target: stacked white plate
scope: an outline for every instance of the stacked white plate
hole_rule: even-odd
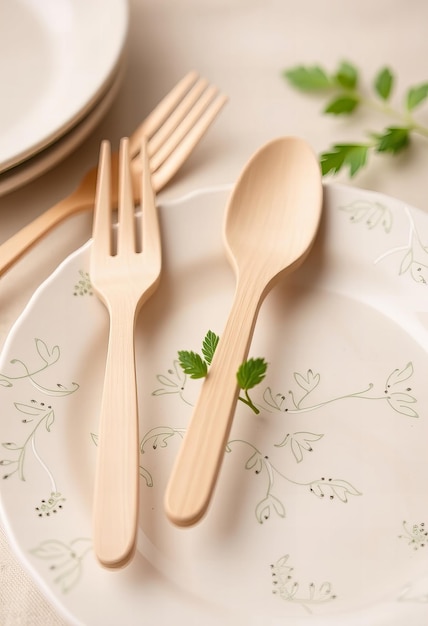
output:
[[[0,83],[2,87],[2,97],[0,101],[0,196],[28,182],[58,163],[82,142],[106,113],[117,92],[123,72],[123,61],[128,25],[128,5],[126,0],[18,0],[4,4],[0,26]]]

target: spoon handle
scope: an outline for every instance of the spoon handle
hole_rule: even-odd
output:
[[[254,282],[249,275],[247,280],[243,279],[239,281],[231,311],[224,331],[219,341],[207,376],[204,380],[202,388],[172,472],[165,496],[165,511],[170,520],[178,526],[189,526],[199,521],[208,507],[222,462],[239,394],[236,374],[240,365],[246,360],[262,298],[259,291],[255,287]]]

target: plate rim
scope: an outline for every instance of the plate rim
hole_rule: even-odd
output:
[[[71,104],[63,93],[57,109],[58,114],[56,119],[46,119],[46,115],[42,114],[43,122],[32,126],[37,126],[31,139],[20,140],[16,139],[17,147],[13,147],[13,137],[7,141],[8,149],[2,148],[0,155],[0,174],[24,162],[31,157],[35,155],[69,131],[90,112],[105,91],[120,67],[129,31],[129,24],[130,10],[128,0],[106,0],[110,5],[104,9],[114,13],[114,18],[115,31],[103,39],[109,51],[106,62],[98,70],[91,82]],[[82,4],[76,0],[61,0],[79,8]],[[74,93],[77,86],[72,86],[73,80],[66,81]],[[96,2],[101,5],[104,0],[88,0],[88,2]],[[88,51],[91,46],[90,37],[87,41]],[[32,7],[38,7],[37,3],[32,3]]]

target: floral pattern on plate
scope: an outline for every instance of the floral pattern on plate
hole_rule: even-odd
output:
[[[265,380],[250,392],[258,414],[239,402],[216,493],[206,518],[191,530],[172,527],[163,514],[163,493],[201,383],[184,375],[176,355],[183,349],[196,350],[207,327],[222,332],[235,282],[222,250],[221,222],[228,191],[202,191],[161,207],[166,267],[160,288],[141,313],[136,334],[140,413],[141,506],[137,556],[128,568],[112,573],[102,569],[91,550],[91,500],[97,440],[97,420],[107,339],[107,314],[92,292],[88,267],[90,242],[74,254],[41,286],[9,337],[0,362],[2,421],[0,428],[1,510],[12,541],[44,590],[72,623],[84,625],[153,622],[262,625],[276,623],[396,626],[406,621],[422,626],[427,620],[426,547],[428,512],[423,479],[427,466],[426,384],[428,333],[426,215],[393,199],[360,190],[331,185],[326,187],[323,220],[315,248],[303,266],[274,289],[261,309],[250,353],[269,362]]]

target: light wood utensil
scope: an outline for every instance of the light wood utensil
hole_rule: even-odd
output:
[[[280,278],[297,268],[307,255],[316,236],[322,208],[322,182],[318,161],[306,143],[298,138],[282,138],[269,143],[254,155],[245,168],[239,179],[228,203],[224,229],[226,249],[237,278],[236,291],[229,318],[221,336],[173,469],[165,496],[165,510],[170,520],[178,526],[187,526],[196,523],[205,513],[211,498],[224,454],[239,393],[236,372],[247,357],[260,305],[269,291]]]
[[[140,186],[137,182],[141,174],[141,162],[139,155],[142,138],[147,136],[149,143],[150,166],[153,187],[156,192],[163,188],[181,166],[203,136],[228,99],[206,80],[201,78],[194,72],[190,72],[182,79],[141,124],[130,137],[129,142],[132,159],[133,194],[134,202],[139,202]],[[76,190],[69,196],[39,216],[0,246],[0,276],[6,271],[29,249],[56,226],[73,214],[93,208],[94,204],[97,167],[95,167],[84,176]],[[112,202],[117,205],[117,169],[112,172]],[[113,153],[113,162],[117,161],[118,155]]]
[[[158,285],[161,269],[161,240],[157,212],[150,174],[146,143],[143,139],[142,162],[141,201],[142,207],[141,228],[136,226],[128,139],[123,139],[120,144],[117,237],[113,238],[111,183],[112,164],[109,143],[104,141],[101,149],[98,184],[94,215],[93,238],[90,261],[90,277],[95,291],[108,309],[110,320],[109,341],[100,418],[93,514],[94,549],[97,557],[104,566],[114,568],[123,566],[132,558],[135,547],[138,517],[139,472],[139,443],[137,393],[135,369],[134,336],[136,317],[141,306],[152,294]]]

